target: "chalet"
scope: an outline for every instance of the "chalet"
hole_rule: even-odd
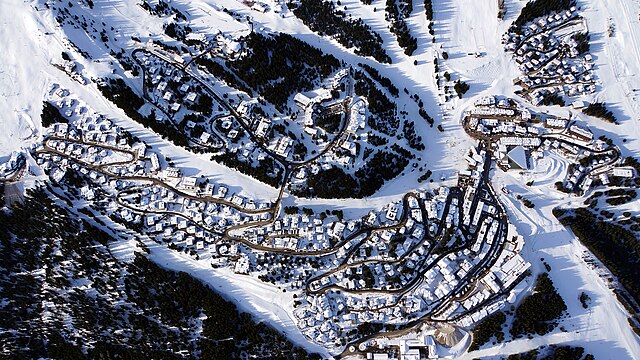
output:
[[[93,190],[93,189],[90,188],[86,186],[82,188],[81,189],[81,196],[90,201],[94,199],[95,199],[95,194]]]
[[[634,169],[629,167],[616,167],[612,169],[613,176],[627,178],[633,178],[634,176]]]
[[[217,195],[219,198],[225,198],[226,195],[228,191],[227,187],[223,186],[219,186],[218,188]]]
[[[336,222],[333,227],[331,233],[332,236],[339,239],[341,238],[344,232],[345,228],[346,227],[344,223],[340,222]]]
[[[386,214],[386,218],[391,221],[395,221],[397,217],[398,210],[398,206],[394,204],[390,206],[389,207]]]
[[[266,4],[259,2],[255,2],[252,7],[252,9],[262,13],[265,13],[269,11],[269,6]]]
[[[54,126],[55,131],[56,135],[61,136],[63,136],[67,134],[68,133],[69,125],[66,123],[56,123]]]
[[[312,103],[312,99],[306,96],[306,95],[302,93],[298,93],[294,96],[294,100],[301,108],[305,109]]]
[[[341,148],[342,148],[350,153],[352,156],[356,156],[357,152],[357,148],[355,143],[348,141],[346,141],[341,144]]]
[[[197,178],[195,177],[184,177],[181,182],[180,184],[182,188],[192,190],[196,188],[197,184]]]
[[[196,100],[197,96],[197,94],[195,92],[191,92],[185,96],[185,100],[192,103]]]
[[[266,118],[261,118],[260,122],[259,122],[255,132],[256,136],[260,138],[265,138],[268,134],[271,124],[271,120]]]
[[[304,130],[307,134],[309,134],[312,138],[316,136],[318,131],[316,128],[310,127],[305,127]]]
[[[581,127],[577,125],[571,125],[569,129],[568,133],[574,137],[580,140],[585,141],[589,141],[593,140],[593,134],[587,129],[583,127]]]
[[[199,139],[201,143],[206,144],[208,144],[211,138],[211,134],[207,133],[208,132],[203,132],[200,137]]]
[[[181,177],[181,173],[182,174],[180,169],[173,167],[169,167],[164,170],[163,170],[162,174],[164,178],[177,178]]]
[[[562,129],[566,127],[568,122],[567,120],[553,117],[550,117],[546,119],[545,123],[545,127],[552,128]]]
[[[231,200],[231,202],[238,206],[243,206],[244,204],[245,199],[243,197],[236,194],[234,194]]]
[[[202,43],[206,42],[206,35],[202,33],[196,33],[190,32],[192,33],[187,34],[185,38],[186,40],[193,41],[202,42]]]

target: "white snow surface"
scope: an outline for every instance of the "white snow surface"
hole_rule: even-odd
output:
[[[209,259],[197,260],[186,254],[174,251],[143,236],[142,241],[150,251],[149,259],[168,270],[185,272],[208,285],[229,301],[233,302],[239,310],[252,314],[257,321],[263,321],[267,322],[283,333],[294,343],[303,347],[308,351],[318,353],[325,357],[330,357],[325,348],[310,341],[301,334],[293,319],[293,293],[288,293],[248,275],[235,274],[230,268],[212,269]],[[136,241],[131,240],[127,241],[122,240],[111,247],[112,253],[121,260],[127,261],[133,259],[135,251],[140,251],[137,247]],[[117,225],[125,233],[127,230]]]
[[[59,71],[49,65],[48,60],[57,50],[54,44],[46,44],[39,22],[32,7],[20,0],[8,0],[3,2],[0,14],[0,36],[2,47],[0,54],[0,118],[1,127],[0,136],[0,156],[5,156],[24,145],[28,144],[38,137],[41,131],[40,120],[41,104],[49,81],[53,78],[48,72]]]
[[[568,308],[568,316],[560,321],[559,328],[546,336],[535,336],[531,339],[519,339],[465,354],[462,358],[469,359],[525,352],[549,344],[580,346],[585,347],[585,352],[593,354],[597,359],[636,359],[640,353],[640,342],[635,334],[627,324],[628,313],[615,297],[607,284],[610,273],[602,268],[594,268],[586,264],[583,258],[589,251],[552,214],[552,209],[561,204],[568,207],[578,207],[582,201],[552,190],[553,184],[542,182],[534,185],[532,189],[522,184],[528,181],[515,173],[504,173],[497,170],[492,178],[495,188],[506,187],[510,195],[498,193],[519,233],[525,237],[526,243],[521,255],[533,264],[532,270],[533,276],[546,270],[539,259],[543,258],[551,267],[549,274]],[[584,309],[578,299],[581,292],[588,293],[592,300],[588,309]],[[521,201],[516,198],[517,193],[526,196],[537,205],[532,209],[523,206]],[[559,330],[562,326],[567,332]]]
[[[519,73],[500,43],[500,38],[518,14],[524,1],[507,0],[507,18],[501,22],[496,19],[497,7],[495,0],[434,1],[436,45],[431,44],[422,3],[418,1],[408,22],[412,34],[418,38],[418,48],[413,57],[405,56],[384,20],[384,1],[378,0],[366,6],[358,0],[343,1],[351,13],[361,17],[382,36],[393,64],[384,67],[370,59],[363,60],[334,41],[316,35],[290,14],[285,19],[272,12],[261,14],[233,0],[195,0],[188,2],[171,2],[195,15],[194,28],[238,32],[247,30],[218,9],[225,7],[253,17],[255,27],[290,33],[349,63],[367,62],[397,84],[421,96],[429,112],[446,130],[443,134],[416,120],[416,129],[428,142],[423,157],[437,180],[443,175],[450,185],[456,171],[464,166],[463,153],[472,143],[459,124],[460,114],[478,96],[493,94],[513,96],[512,79]],[[501,196],[513,221],[526,240],[523,256],[534,265],[534,272],[542,272],[541,257],[551,265],[550,275],[568,306],[570,315],[560,322],[567,332],[557,330],[545,336],[513,341],[466,354],[462,358],[496,357],[530,350],[542,345],[557,344],[582,346],[599,359],[640,359],[640,342],[627,324],[628,314],[608,288],[601,270],[590,268],[581,257],[586,250],[550,213],[558,205],[579,205],[581,200],[566,197],[553,190],[554,179],[565,171],[566,163],[548,156],[536,168],[536,185],[525,188],[526,179],[498,172],[494,173],[494,187],[499,188],[504,184],[512,193]],[[61,84],[83,100],[173,159],[188,175],[205,174],[257,198],[272,199],[277,196],[277,190],[208,160],[172,146],[159,137],[146,131],[101,97],[95,85],[82,86],[51,65],[51,61],[60,59],[60,52],[69,50],[65,38],[76,34],[65,33],[54,25],[54,20],[35,1],[3,0],[0,13],[0,144],[0,159],[21,147],[36,143],[41,138],[40,111],[44,95],[53,83]],[[638,99],[640,88],[640,0],[578,0],[582,15],[587,19],[592,41],[591,49],[599,82],[598,91],[590,100],[605,101],[622,124],[617,126],[583,116],[596,135],[606,135],[620,146],[625,156],[640,156],[640,106]],[[166,268],[187,272],[211,285],[245,310],[283,330],[294,342],[327,355],[326,351],[304,338],[291,319],[292,296],[249,276],[233,274],[230,270],[214,270],[206,263],[193,260],[150,242],[151,258]],[[342,208],[348,216],[358,216],[389,201],[399,199],[405,192],[414,188],[419,174],[408,169],[405,174],[386,184],[373,198],[364,200],[331,200],[285,199],[285,203]],[[161,23],[152,20],[132,1],[96,1],[96,10],[119,27],[122,34],[144,36],[161,33]],[[444,113],[438,102],[437,90],[433,82],[433,56],[440,46],[450,55],[446,65],[472,86],[464,100],[455,100],[453,110]],[[85,71],[93,76],[104,74],[109,68],[104,64],[84,61]],[[581,291],[589,292],[593,304],[585,311],[577,298]],[[525,208],[515,197],[516,193],[526,194],[536,205],[535,209]],[[121,242],[124,253],[133,251],[133,242]],[[402,92],[398,104],[411,104],[412,100]],[[612,38],[606,35],[610,22],[617,30]],[[563,110],[541,107],[535,110],[567,113]],[[481,59],[466,55],[473,52],[486,53]],[[640,209],[637,201],[628,207],[637,213]],[[418,118],[412,106],[410,116]]]

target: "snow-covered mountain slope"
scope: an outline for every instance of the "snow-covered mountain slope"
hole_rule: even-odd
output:
[[[1,214],[0,250],[3,261],[0,267],[0,308],[2,333],[0,355],[7,358],[90,358],[113,357],[136,358],[239,358],[245,356],[264,358],[318,358],[288,341],[282,334],[248,314],[238,312],[236,305],[223,299],[218,293],[188,274],[166,270],[147,258],[148,250],[142,242],[131,239],[131,248],[116,245],[115,232],[100,224],[101,220],[77,220],[78,214],[61,207],[62,199],[41,188],[30,193],[22,205],[9,214]],[[87,214],[91,212],[85,208],[78,211]],[[22,226],[26,220],[29,227]]]
[[[505,0],[506,18],[499,20],[497,0],[433,0],[434,22],[426,20],[424,4],[416,1],[405,23],[418,48],[407,56],[388,18],[387,1],[331,1],[342,17],[358,19],[380,38],[391,63],[382,63],[333,37],[313,32],[283,1],[187,0],[159,1],[119,0],[34,1],[4,0],[0,14],[0,163],[15,150],[40,147],[47,130],[41,124],[42,103],[58,89],[68,89],[75,99],[104,116],[164,157],[160,163],[181,169],[185,176],[226,184],[229,192],[267,204],[273,202],[277,216],[286,208],[303,207],[319,213],[339,209],[346,219],[360,219],[415,190],[457,185],[459,172],[467,167],[465,157],[476,143],[465,131],[461,119],[477,100],[489,94],[518,98],[514,82],[523,73],[501,41],[526,2]],[[597,358],[640,358],[640,342],[627,321],[630,315],[609,287],[610,273],[591,261],[592,254],[552,214],[554,207],[579,208],[592,191],[579,198],[561,193],[554,184],[573,168],[564,158],[552,156],[541,159],[529,173],[491,171],[493,188],[506,190],[499,197],[513,223],[526,240],[521,255],[532,264],[533,275],[548,271],[569,309],[556,330],[546,335],[486,346],[462,358],[501,357],[553,344],[580,345]],[[248,86],[258,76],[237,60],[258,50],[242,47],[240,39],[253,33],[267,37],[281,32],[318,49],[342,68],[355,69],[388,99],[399,125],[392,131],[353,130],[327,161],[320,155],[332,145],[333,137],[306,135],[301,119],[307,111],[293,98],[297,92],[310,97],[332,80],[317,75],[318,64],[300,67],[310,72],[314,89],[285,89],[292,93],[279,105],[276,84],[282,79],[271,79]],[[150,129],[106,97],[98,86],[104,78],[121,78],[140,98],[150,95],[140,62],[136,66],[133,51],[144,51],[145,61],[154,56],[182,71],[181,76],[206,79],[196,86],[210,87],[224,99],[232,99],[234,111],[251,102],[270,120],[246,128],[275,125],[283,135],[256,141],[257,136],[240,135],[241,145],[233,149],[232,155],[249,159],[250,166],[231,166],[198,146],[179,146],[163,132]],[[565,117],[590,127],[596,137],[605,136],[620,148],[621,156],[640,157],[640,0],[577,0],[577,6],[588,27],[596,91],[578,99],[606,103],[620,124],[610,124],[568,106],[528,106],[532,111]],[[241,309],[272,325],[297,345],[329,357],[329,352],[300,330],[293,314],[297,296],[254,276],[240,276],[228,268],[212,269],[210,260],[198,260],[141,235],[141,242],[151,251],[148,258],[168,269],[184,271],[221,291]],[[64,253],[49,264],[43,259],[29,272],[52,277],[38,283],[51,299],[30,304],[41,312],[27,314],[29,326],[66,325],[65,339],[76,334],[92,345],[99,340],[84,326],[76,325],[80,306],[66,294],[68,286],[106,301],[114,316],[136,317],[143,307],[98,281],[89,282],[74,270],[51,276],[46,269],[65,266],[75,258]],[[396,151],[390,163],[407,162],[398,171],[392,166],[374,172],[388,176],[366,197],[359,183],[336,196],[309,197],[306,187],[278,186],[250,176],[265,157],[257,155],[252,163],[251,152],[264,141],[264,156],[292,147],[281,139],[304,145],[303,157],[319,157],[318,163],[299,167],[290,154],[283,155],[281,174],[267,172],[271,178],[301,176],[297,184],[304,184],[304,176],[334,166],[358,181],[368,173],[357,171],[375,150]],[[98,257],[96,272],[115,262],[114,276],[128,277],[142,267],[131,263],[137,232],[120,229],[125,239],[80,256]],[[175,331],[186,352],[203,354],[199,342],[227,340],[204,336],[202,311],[179,324],[190,331],[175,330],[162,310],[143,316],[165,335]],[[104,327],[105,332],[117,330],[121,341],[153,342],[140,333],[143,326],[127,332],[122,322]],[[366,104],[370,116],[374,97],[351,93],[352,83],[328,96],[337,101],[355,97]],[[198,59],[206,59],[229,71],[223,83],[206,71]],[[640,204],[637,200],[623,206],[602,208],[623,219],[622,212],[638,215]],[[411,146],[403,125],[411,123],[423,146]],[[3,342],[10,352],[20,348],[30,332]],[[162,107],[148,100],[138,115],[145,120]],[[469,91],[458,99],[453,89],[458,79],[470,85]],[[46,178],[40,170],[27,177],[27,186]],[[208,54],[214,42],[232,54]],[[57,311],[46,310],[56,302],[69,302],[68,308]],[[580,292],[591,294],[590,307],[580,305]],[[156,339],[153,348],[159,351],[174,350]],[[155,279],[145,279],[137,287],[153,289]],[[186,129],[187,117],[176,120],[177,128]],[[4,274],[7,285],[20,269]],[[212,124],[226,114],[221,105]],[[524,207],[521,197],[531,200],[535,208]],[[365,64],[379,73],[376,77],[358,64]],[[348,350],[337,342],[332,354]],[[383,84],[385,79],[395,86],[398,94]],[[8,234],[4,250],[16,240]],[[353,161],[346,158],[349,151],[358,152]],[[249,355],[269,356],[252,348]],[[216,41],[197,45],[200,38]],[[180,31],[193,33],[181,40]],[[154,63],[145,70],[155,75]],[[227,141],[224,147],[233,147],[237,141]],[[430,180],[420,180],[429,169]],[[216,133],[215,125],[204,130]],[[67,67],[66,56],[75,67]],[[298,60],[290,57],[287,66]],[[61,239],[48,239],[59,245]]]

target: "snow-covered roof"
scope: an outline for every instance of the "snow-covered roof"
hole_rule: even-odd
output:
[[[509,150],[508,156],[516,165],[522,169],[528,169],[528,165],[526,152],[523,146],[517,146],[510,151]]]

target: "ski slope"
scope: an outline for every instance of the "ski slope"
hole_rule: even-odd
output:
[[[419,94],[430,114],[446,129],[443,134],[418,119],[416,129],[427,141],[422,157],[434,174],[435,186],[454,184],[457,170],[464,168],[463,154],[473,143],[464,132],[458,121],[463,110],[478,97],[490,94],[513,96],[512,80],[519,72],[503,49],[499,39],[523,7],[523,1],[507,0],[507,16],[502,22],[497,19],[496,0],[434,1],[436,44],[431,43],[422,3],[416,4],[408,22],[412,35],[418,38],[418,49],[412,57],[405,56],[384,20],[384,1],[378,0],[366,6],[358,0],[342,1],[347,13],[361,18],[382,36],[394,64],[382,66],[371,59],[363,59],[333,40],[314,34],[288,11],[282,12],[283,17],[271,11],[262,14],[234,0],[196,0],[171,2],[190,13],[194,30],[243,34],[249,28],[221,11],[223,7],[253,18],[254,27],[289,33],[350,64],[366,62],[411,94]],[[60,59],[61,52],[70,50],[67,38],[81,43],[94,57],[94,61],[80,60],[88,76],[97,77],[110,72],[109,57],[90,39],[71,28],[60,29],[37,1],[4,0],[0,14],[0,37],[3,47],[0,57],[0,121],[0,161],[14,150],[35,144],[41,139],[40,104],[53,83],[69,89],[96,110],[106,115],[175,161],[176,166],[187,169],[186,175],[204,175],[231,186],[231,190],[260,199],[275,199],[277,190],[227,168],[173,146],[158,136],[150,133],[102,98],[95,85],[81,86],[51,64]],[[640,342],[627,324],[627,313],[606,285],[606,274],[587,265],[582,256],[586,250],[550,213],[555,206],[579,206],[580,200],[561,195],[553,189],[554,178],[566,171],[566,165],[554,158],[546,158],[529,178],[495,172],[495,188],[506,186],[512,194],[503,197],[512,220],[527,240],[523,256],[542,272],[541,257],[551,265],[551,276],[568,306],[570,315],[560,323],[567,332],[557,330],[546,336],[513,341],[466,354],[463,358],[493,357],[531,350],[541,345],[556,344],[582,346],[599,359],[640,359]],[[605,135],[613,139],[626,156],[640,156],[640,0],[578,0],[589,27],[599,86],[591,101],[605,101],[622,124],[615,125],[584,117],[596,136]],[[152,250],[152,259],[165,267],[188,272],[226,293],[239,307],[275,324],[295,341],[314,351],[321,351],[300,334],[290,316],[291,298],[273,287],[229,271],[212,271],[206,264],[193,261],[159,247]],[[162,21],[150,17],[133,0],[119,1],[96,1],[96,14],[118,28],[112,35],[126,43],[135,35],[145,41],[162,33]],[[416,180],[421,174],[408,168],[404,174],[389,182],[371,199],[357,200],[285,199],[283,204],[344,209],[347,216],[362,216],[372,209],[397,199],[417,186]],[[446,65],[472,86],[465,99],[454,101],[450,110],[443,111],[433,79],[433,57],[445,50],[449,55]],[[414,102],[401,90],[399,108],[405,107],[412,118],[419,119]],[[536,205],[535,209],[525,208],[515,197],[516,193],[527,194]],[[589,292],[593,305],[585,311],[577,299],[581,291]],[[541,107],[535,110],[567,115],[567,109]],[[637,201],[627,206],[630,211],[640,211]],[[524,184],[533,177],[537,184],[528,189]],[[612,37],[607,32],[612,23],[616,29]],[[468,54],[476,52],[484,54],[478,58]]]

